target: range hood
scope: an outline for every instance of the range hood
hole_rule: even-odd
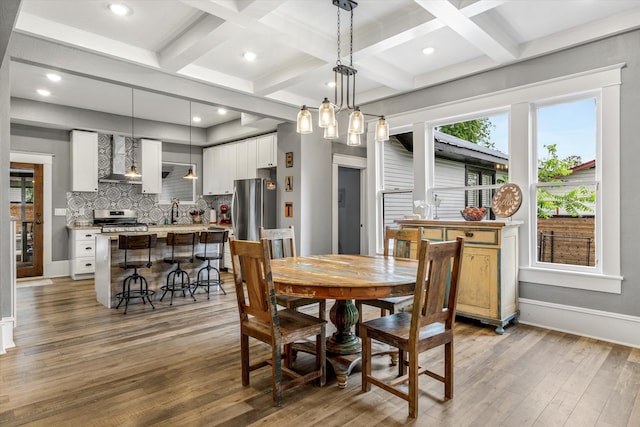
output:
[[[113,135],[112,140],[112,172],[111,174],[99,179],[99,182],[106,183],[142,184],[141,178],[128,177],[124,175],[127,169],[126,161],[127,157],[127,153],[125,140],[125,136],[121,135]]]

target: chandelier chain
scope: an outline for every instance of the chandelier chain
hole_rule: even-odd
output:
[[[354,16],[353,9],[351,9],[350,22],[350,66],[353,67],[353,18]]]
[[[341,63],[341,43],[340,22],[340,10],[341,9],[337,8],[337,58],[336,65],[342,64]]]

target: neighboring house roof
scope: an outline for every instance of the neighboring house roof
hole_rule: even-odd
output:
[[[575,166],[571,168],[572,172],[576,172],[582,170],[591,168],[595,168],[596,164],[596,162],[595,160],[591,160],[591,161],[583,163],[579,165]]]
[[[496,150],[491,149],[435,130],[434,135],[434,145],[436,157],[449,159],[462,162],[469,164],[480,165],[494,169],[497,164],[508,165],[508,155]],[[404,146],[408,151],[413,152],[413,137],[411,132],[391,136],[390,139],[394,139]]]

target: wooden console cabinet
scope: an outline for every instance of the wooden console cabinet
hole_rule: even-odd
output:
[[[518,228],[522,221],[477,221],[409,220],[398,220],[397,223],[404,227],[423,227],[423,238],[436,241],[453,240],[458,236],[465,236],[465,244],[462,270],[458,292],[457,311],[458,315],[479,320],[484,323],[495,325],[497,334],[503,334],[505,325],[512,321],[516,323],[519,315],[518,301]]]

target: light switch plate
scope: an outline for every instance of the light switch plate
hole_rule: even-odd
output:
[[[55,208],[54,213],[55,216],[66,216],[66,209],[64,208]]]

